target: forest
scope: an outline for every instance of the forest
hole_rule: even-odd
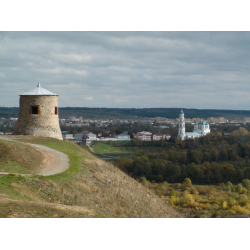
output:
[[[145,177],[149,181],[159,183],[166,181],[171,183],[182,182],[187,178],[191,179],[192,183],[201,184],[221,183],[229,181],[233,183],[241,182],[244,179],[250,179],[250,164],[249,160],[250,152],[250,135],[246,128],[241,127],[237,130],[231,132],[230,136],[219,132],[215,133],[211,133],[206,136],[197,139],[181,141],[177,138],[173,136],[170,140],[165,143],[160,152],[145,153],[145,149],[140,149],[140,144],[134,140],[135,144],[138,148],[136,155],[133,159],[129,159],[117,158],[114,164],[119,168],[130,175],[135,178]]]
[[[154,146],[161,150],[153,152],[148,152],[145,142],[140,144],[133,139],[134,146],[137,142],[137,149],[134,157],[130,159],[120,158],[116,158],[114,164],[120,169],[137,180],[146,187],[166,201],[166,203],[174,207],[187,217],[200,217],[207,218],[216,217],[220,218],[229,217],[241,217],[248,218],[250,214],[250,164],[249,160],[250,154],[250,135],[248,126],[237,128],[230,126],[218,126],[215,131],[203,137],[192,140],[181,141],[177,138],[173,136],[170,140],[161,145]]]
[[[71,116],[79,117],[81,116],[85,119],[125,119],[147,118],[162,117],[175,119],[179,117],[180,108],[99,108],[77,107],[59,107],[59,114],[60,118],[68,118]],[[228,110],[206,109],[183,109],[185,114],[185,118],[201,117],[224,117],[227,119],[240,119],[250,116],[250,110]],[[19,108],[15,107],[0,107],[0,117],[7,118],[14,117],[18,117]]]

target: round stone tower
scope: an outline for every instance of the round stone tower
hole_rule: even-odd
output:
[[[58,95],[40,87],[40,82],[37,87],[29,92],[20,95],[19,117],[13,132],[14,135],[29,135],[45,137],[49,137],[56,138],[61,140],[63,139],[59,125],[58,108]]]

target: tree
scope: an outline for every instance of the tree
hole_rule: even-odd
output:
[[[141,146],[142,144],[142,142],[140,138],[138,137],[134,139],[132,139],[132,140],[136,147],[137,146]]]
[[[78,131],[74,129],[72,132],[73,134],[74,135],[78,133]]]
[[[196,164],[200,163],[202,156],[201,152],[197,150],[188,150],[187,155],[187,156],[189,163],[196,163]]]
[[[206,150],[207,151],[203,151],[202,156],[202,162],[210,161],[211,155],[210,157],[210,152]]]
[[[130,131],[129,130],[128,135],[130,135],[130,139],[134,139],[134,136],[132,131]]]
[[[187,153],[185,152],[180,152],[179,155],[178,160],[179,164],[186,164],[187,160]]]
[[[179,155],[178,152],[174,151],[175,150],[170,150],[168,153],[169,160],[175,163],[179,162],[178,161],[178,159]]]
[[[227,180],[234,181],[236,178],[236,170],[232,164],[225,163],[227,164],[220,165],[220,170],[223,177],[225,181]]]
[[[222,161],[227,161],[228,157],[227,152],[225,149],[222,149],[219,154],[219,159]]]
[[[236,187],[235,190],[236,192],[241,193],[243,192],[243,186],[240,182]]]
[[[168,177],[169,181],[171,177],[174,176],[179,175],[181,171],[180,167],[177,165],[171,162],[167,162],[167,164],[165,166],[165,175],[167,179]]]
[[[188,176],[192,178],[192,179],[197,181],[198,180],[198,176],[199,176],[201,171],[200,167],[196,165],[193,163],[191,163],[191,164],[187,166],[187,172]]]
[[[244,179],[242,182],[243,187],[245,187],[248,191],[249,193],[250,191],[250,180],[248,179]]]
[[[140,177],[139,180],[140,183],[144,186],[148,188],[149,187],[149,183],[145,177]]]
[[[177,198],[177,196],[178,198],[177,193],[175,189],[172,189],[170,193],[170,198],[174,198],[172,197]]]
[[[209,119],[208,117],[209,122],[211,123],[215,123],[215,118],[214,117],[210,117]]]
[[[240,136],[240,137],[248,135],[248,131],[243,127],[240,127],[239,129],[232,132],[231,135],[234,136]]]
[[[233,192],[235,191],[235,188],[233,184],[229,181],[227,181],[226,184],[226,191]]]
[[[247,156],[245,157],[246,167],[250,166],[249,165],[249,157]]]
[[[185,178],[184,182],[182,184],[188,187],[190,187],[192,184],[192,182],[190,178]]]
[[[217,149],[213,148],[212,148],[210,152],[210,158],[211,156],[210,160],[213,161],[218,161],[219,155],[219,153]]]
[[[195,197],[192,195],[186,190],[185,190],[182,197],[181,196],[180,203],[183,205],[189,205],[191,203],[195,202]]]
[[[228,156],[228,160],[230,161],[234,161],[236,159],[236,155],[235,151],[231,148],[228,148],[227,152]]]

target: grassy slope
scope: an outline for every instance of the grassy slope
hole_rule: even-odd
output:
[[[42,155],[39,151],[35,149],[30,146],[15,142],[0,140],[0,172],[8,172],[13,173],[28,174],[32,173],[39,167],[40,163],[42,160]]]
[[[10,175],[0,177],[0,217],[181,217],[177,211],[170,207],[161,199],[150,192],[150,191],[109,163],[103,161],[98,159],[83,149],[73,143],[45,138],[22,137],[22,141],[44,145],[66,153],[70,159],[70,168],[63,173],[57,175],[45,177],[39,176],[28,176]]]
[[[100,142],[96,142],[92,145],[91,146],[96,154],[103,154],[107,156],[116,157],[133,157],[135,154],[137,150],[145,151],[145,153],[151,153],[155,152],[162,151],[162,147],[145,146],[145,147],[140,146],[139,148],[134,146],[135,145],[131,142],[104,142],[98,141]],[[105,156],[100,156],[96,155],[100,158],[105,158]],[[126,144],[126,146],[123,145]]]

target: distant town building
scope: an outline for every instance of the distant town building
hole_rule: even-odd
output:
[[[142,132],[137,133],[135,137],[136,138],[138,138],[142,141],[151,141],[152,133],[146,131],[142,131]]]
[[[117,134],[119,135],[115,135],[113,136],[117,138],[117,140],[122,141],[130,141],[131,140],[129,135],[127,134]]]
[[[74,138],[73,134],[69,133],[71,132],[66,131],[62,131],[62,134],[63,140],[73,140]]]
[[[163,139],[164,140],[168,140],[172,137],[171,136],[170,134],[152,134],[151,132],[143,131],[142,132],[138,132],[135,136],[135,134],[133,134],[135,138],[138,138],[143,141],[158,141]]]
[[[163,140],[161,139],[165,140],[169,140],[171,137],[171,135],[169,134],[153,134],[153,141]]]
[[[120,134],[124,134],[128,135],[128,131],[124,131]]]
[[[76,134],[74,136],[74,140],[82,141],[83,139],[83,134],[81,133]]]
[[[93,141],[96,140],[94,141],[99,140],[96,135],[97,134],[89,133],[87,135],[89,140],[92,141]]]
[[[109,136],[105,137],[101,137],[100,141],[117,141],[118,139],[114,136]]]

